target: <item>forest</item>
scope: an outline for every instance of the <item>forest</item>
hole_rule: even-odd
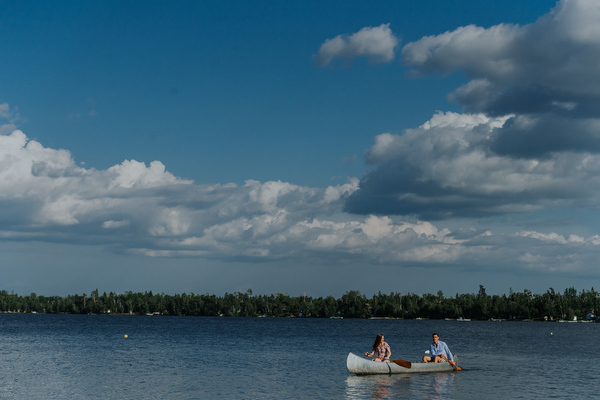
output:
[[[434,294],[403,294],[399,292],[387,294],[381,293],[368,297],[356,290],[348,291],[339,298],[331,296],[314,298],[304,295],[293,297],[286,294],[254,295],[250,289],[243,293],[236,292],[223,295],[185,293],[176,295],[126,292],[121,294],[92,291],[90,295],[39,296],[34,293],[22,296],[4,290],[0,291],[0,312],[11,313],[88,314],[133,315],[257,317],[353,318],[448,319],[462,318],[476,320],[534,320],[547,321],[570,320],[596,320],[595,312],[600,304],[599,293],[593,289],[578,291],[572,287],[561,293],[551,288],[542,294],[534,294],[530,291],[516,292],[510,291],[508,295],[488,295],[484,287],[480,285],[478,293],[457,295],[448,298],[441,290]]]

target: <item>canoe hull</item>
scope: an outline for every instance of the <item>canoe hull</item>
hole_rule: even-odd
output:
[[[382,374],[403,374],[420,373],[443,372],[451,372],[455,369],[447,362],[435,363],[412,362],[411,368],[404,368],[392,362],[388,363],[374,362],[368,359],[359,356],[353,353],[349,353],[347,360],[347,367],[350,372],[359,375]]]

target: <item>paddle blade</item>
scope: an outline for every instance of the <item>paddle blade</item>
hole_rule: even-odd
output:
[[[407,368],[411,368],[411,362],[405,361],[406,360],[397,359],[396,360],[392,360],[393,362],[402,367]]]

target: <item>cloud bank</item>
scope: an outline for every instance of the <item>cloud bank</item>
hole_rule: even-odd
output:
[[[115,252],[161,257],[203,257],[229,260],[270,261],[291,257],[305,259],[349,259],[360,257],[371,262],[396,262],[400,261],[433,262],[456,259],[462,250],[447,251],[449,247],[458,243],[446,232],[426,222],[396,222],[389,218],[372,216],[353,218],[341,211],[344,202],[356,188],[356,179],[344,185],[321,188],[309,188],[278,181],[264,183],[249,181],[240,186],[234,184],[200,185],[176,177],[166,171],[162,163],[155,161],[148,165],[129,159],[102,172],[77,166],[68,151],[45,148],[37,141],[29,140],[23,132],[17,130],[8,135],[0,136],[1,238],[5,240],[32,240],[67,243],[100,244]]]
[[[590,259],[597,257],[596,250],[600,242],[600,237],[563,236],[524,230],[505,235],[486,230],[441,228],[424,220],[405,220],[383,215],[352,215],[343,211],[344,204],[357,192],[357,179],[343,185],[321,188],[309,188],[278,181],[266,182],[248,181],[243,185],[227,184],[201,185],[175,177],[157,160],[148,165],[131,159],[102,171],[78,167],[68,151],[45,148],[37,141],[29,140],[23,132],[16,130],[8,135],[0,135],[0,239],[4,241],[41,241],[53,243],[100,245],[113,253],[157,257],[187,257],[250,262],[271,262],[291,259],[318,264],[362,263],[369,265],[467,266],[477,264],[479,268],[495,269],[507,265],[547,271],[587,271]],[[393,158],[397,144],[391,136],[381,135],[369,156],[378,159]],[[472,127],[501,125],[502,119],[474,118],[469,121],[459,120]],[[420,130],[434,130],[447,123],[452,114],[440,114]],[[569,253],[569,263],[565,268],[565,248]]]
[[[600,198],[600,114],[597,106],[600,101],[600,38],[597,21],[600,14],[600,3],[583,0],[566,0],[558,3],[551,13],[526,26],[503,24],[487,28],[468,26],[406,44],[401,52],[404,64],[410,67],[412,75],[461,72],[471,79],[448,97],[463,106],[464,114],[439,112],[419,128],[406,130],[402,135],[382,134],[377,137],[375,145],[367,152],[366,161],[374,167],[362,177],[359,189],[351,195],[345,209],[350,213],[414,215],[427,219],[489,216],[538,210],[548,207],[597,208]]]
[[[198,185],[171,175],[162,163],[155,161],[148,166],[131,159],[102,171],[78,167],[68,151],[45,148],[37,141],[29,140],[23,132],[16,130],[9,135],[0,135],[1,238],[5,240],[92,244],[102,244],[113,252],[162,257],[202,257],[226,260],[271,261],[290,258],[319,261],[330,259],[336,262],[358,258],[377,263],[454,261],[472,250],[461,249],[448,230],[440,230],[428,222],[403,222],[384,217],[371,216],[355,218],[342,212],[344,201],[357,189],[357,179],[343,185],[321,188],[309,188],[278,181],[264,183],[249,181],[240,186],[234,184]]]

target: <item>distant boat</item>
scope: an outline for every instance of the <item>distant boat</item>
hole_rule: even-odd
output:
[[[460,321],[471,321],[471,319],[467,319],[460,317],[455,320]]]

